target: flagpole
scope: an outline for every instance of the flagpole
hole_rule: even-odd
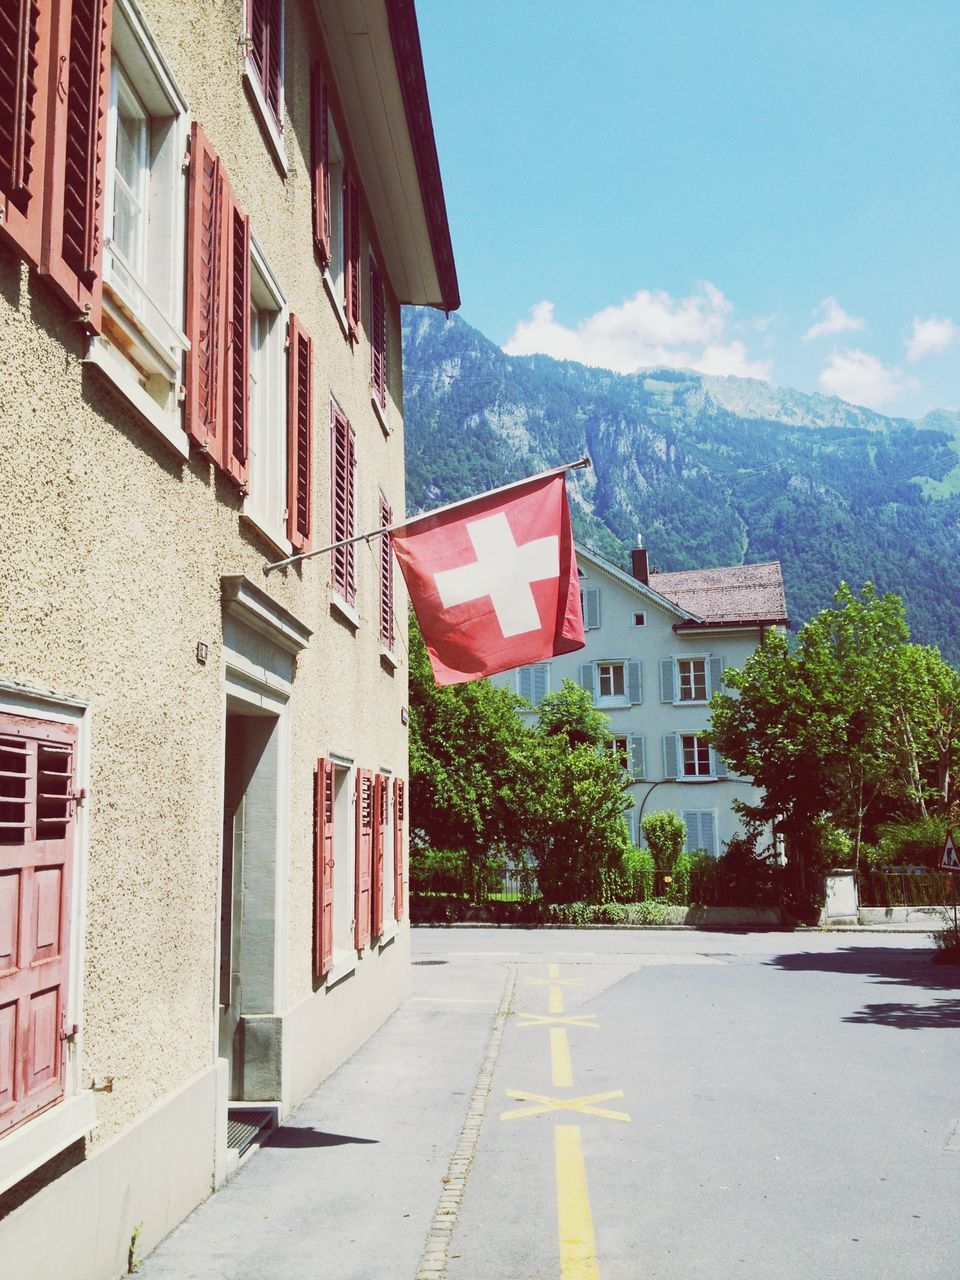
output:
[[[283,568],[343,547],[370,540],[410,526],[428,518],[445,513],[481,499],[499,495],[521,486],[575,469],[589,468],[592,464],[588,455],[584,455],[581,459],[522,479],[476,495],[447,504],[428,512],[421,513],[398,522],[346,539],[338,541],[318,549],[292,556],[279,561],[266,564],[263,568],[265,576],[277,569]]]

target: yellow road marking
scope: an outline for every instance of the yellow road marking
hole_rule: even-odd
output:
[[[559,978],[559,965],[555,963],[548,964],[548,974],[550,978]]]
[[[550,1014],[564,1014],[564,1001],[562,988],[558,986],[551,986],[549,993],[548,1008]]]
[[[573,1073],[567,1033],[564,1027],[551,1027],[550,1032],[552,1085],[556,1087],[573,1088]]]
[[[559,1111],[571,1111],[630,1123],[630,1116],[625,1113],[597,1106],[593,1104],[624,1096],[622,1090],[611,1091],[575,1098],[561,1099],[526,1091],[506,1090],[507,1096],[520,1101],[530,1102],[534,1105],[501,1113],[500,1120],[510,1120]]]
[[[599,1280],[600,1276],[592,1217],[579,1127],[575,1125],[555,1125],[555,1167],[561,1280]]]
[[[598,1029],[597,1023],[593,1021],[597,1015],[593,1013],[587,1013],[562,1017],[555,1017],[527,1012],[520,1012],[519,1017],[528,1021],[519,1021],[516,1026],[521,1027],[551,1025],[565,1025],[586,1027],[590,1029]]]
[[[579,979],[563,979],[551,977],[549,978],[526,978],[527,985],[544,986],[542,985],[559,986],[583,985],[583,980]]]

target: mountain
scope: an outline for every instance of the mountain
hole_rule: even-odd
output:
[[[663,368],[624,375],[540,356],[512,358],[457,316],[407,308],[403,328],[408,509],[423,510],[589,454],[594,467],[570,474],[574,532],[587,544],[624,567],[639,532],[656,569],[664,571],[778,560],[782,563],[790,615],[796,627],[827,604],[841,579],[860,587],[867,579],[904,597],[913,638],[937,645],[954,664],[960,659],[960,414],[940,410],[917,422],[889,417],[835,398],[780,389],[759,381]]]

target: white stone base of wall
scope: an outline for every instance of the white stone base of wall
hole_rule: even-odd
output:
[[[142,1223],[136,1249],[141,1256],[157,1245],[213,1188],[217,1070],[213,1065],[152,1108],[143,1118],[122,1134],[93,1151],[87,1159],[55,1180],[0,1222],[0,1269],[5,1280],[47,1280],[57,1276],[80,1280],[105,1280],[126,1273],[132,1233]]]

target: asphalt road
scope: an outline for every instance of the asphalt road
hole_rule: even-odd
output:
[[[674,1280],[951,1280],[960,1275],[960,1074],[955,1042],[960,1021],[959,970],[932,966],[928,939],[917,934],[708,934],[682,931],[421,929],[414,931],[414,990],[405,1007],[307,1102],[277,1136],[143,1265],[145,1280],[245,1280],[308,1276],[322,1280]]]

